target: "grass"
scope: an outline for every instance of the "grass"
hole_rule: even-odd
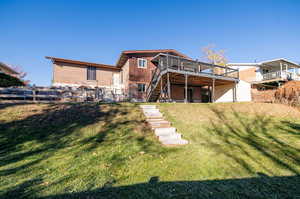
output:
[[[200,198],[300,198],[300,133],[300,113],[297,109],[282,105],[245,103],[193,104],[159,104],[160,109],[190,144],[182,147],[162,147],[146,124],[137,104],[122,103],[120,104],[62,104],[0,105],[0,198]]]

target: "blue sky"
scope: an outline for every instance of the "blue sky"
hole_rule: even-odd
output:
[[[95,0],[64,0],[25,0],[0,0],[0,61],[13,65],[20,66],[28,73],[27,79],[36,84],[46,86],[51,85],[52,69],[50,61],[43,57],[52,56],[108,64],[115,64],[119,55],[122,50],[143,49],[153,49],[174,48],[196,59],[202,57],[201,48],[210,44],[215,44],[219,49],[224,49],[230,62],[250,62],[283,57],[300,63],[300,1],[296,0],[250,1],[217,0],[213,1],[171,0],[149,0],[145,1],[129,0],[120,1],[114,0],[107,1]]]

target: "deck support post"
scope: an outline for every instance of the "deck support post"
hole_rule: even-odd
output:
[[[160,100],[164,99],[163,98],[163,92],[162,83],[163,79],[161,76],[160,85]]]
[[[237,87],[235,86],[237,86],[236,82],[234,82],[233,95],[233,102],[236,102],[237,100],[237,91],[236,93]]]
[[[282,78],[282,62],[280,62],[280,78]]]
[[[211,102],[214,103],[215,101],[215,80],[213,77],[212,82],[212,91]]]
[[[188,76],[189,75],[185,74],[185,98],[184,102],[187,103],[188,101],[187,96],[187,92],[188,88],[187,90],[187,84]]]
[[[170,103],[171,99],[171,93],[170,84],[170,80],[169,73],[167,73],[167,85],[168,89],[167,87],[168,91],[168,100]]]

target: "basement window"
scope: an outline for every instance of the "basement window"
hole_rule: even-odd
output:
[[[145,90],[145,84],[138,84],[138,91],[141,92],[145,92],[146,88]]]
[[[87,80],[96,80],[96,67],[88,66],[87,69]]]
[[[138,58],[138,68],[146,68],[147,66],[147,60],[146,59]]]

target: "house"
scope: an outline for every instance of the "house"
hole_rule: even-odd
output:
[[[279,86],[285,82],[292,80],[300,80],[300,65],[296,63],[283,58],[278,58],[280,59],[275,59],[261,62],[257,63],[232,63],[226,64],[230,67],[237,68],[240,70],[240,79],[250,82],[253,84],[259,84],[269,86],[267,85],[274,86]]]
[[[173,49],[160,49],[158,50],[131,50],[123,51],[115,65],[110,65],[93,63],[53,57],[45,57],[53,62],[53,75],[52,86],[65,86],[78,87],[82,86],[95,87],[106,89],[115,93],[124,95],[134,101],[147,101],[151,102],[160,101],[191,102],[219,102],[242,101],[251,101],[250,84],[244,81],[239,81],[239,73],[238,69],[230,68],[197,61]]]
[[[0,73],[3,73],[14,77],[18,77],[19,73],[13,69],[8,65],[2,62],[0,62]]]
[[[239,69],[239,74],[240,81],[245,81],[251,84],[251,100],[257,102],[273,102],[278,100],[275,94],[279,87],[283,86],[287,82],[292,80],[296,81],[300,81],[300,70],[299,72],[300,65],[296,63],[283,58],[269,60],[256,63],[232,63],[226,64],[230,67]]]

